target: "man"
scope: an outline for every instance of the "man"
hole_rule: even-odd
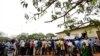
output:
[[[60,43],[60,39],[57,39],[56,44],[57,51],[57,55],[60,56],[61,48],[59,47],[61,47]]]
[[[37,50],[37,41],[38,43],[37,39],[35,40],[34,41],[34,51],[33,52],[35,56],[37,53],[36,54]]]
[[[54,56],[56,53],[56,40],[51,40],[51,48]]]
[[[25,51],[26,51],[25,47],[25,43],[24,40],[21,40],[20,43],[20,49],[21,47],[20,51],[20,55],[25,55]]]
[[[68,43],[68,52],[69,56],[72,56],[73,46],[72,42],[70,40]]]
[[[96,38],[95,41],[96,51],[99,52],[100,52],[100,39]]]
[[[94,42],[92,39],[89,39],[89,44],[91,48],[93,54],[94,52],[95,54]]]
[[[47,40],[47,50],[49,53],[50,55],[51,53],[51,41],[49,40]]]
[[[61,45],[60,49],[61,51],[61,55],[64,56],[65,56],[65,50],[64,39],[61,39],[61,40],[60,44],[61,42],[60,46]]]
[[[47,44],[46,40],[44,39],[43,38],[42,45],[42,55],[46,55],[46,51],[48,50],[46,50],[47,46],[46,44]]]
[[[5,52],[5,46],[1,41],[0,43],[0,56],[4,56],[8,54],[6,53]]]
[[[42,41],[39,39],[37,43],[37,52],[35,52],[39,55],[41,55],[41,51],[42,53],[41,49],[42,45]]]

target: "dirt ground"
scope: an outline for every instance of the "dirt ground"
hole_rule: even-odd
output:
[[[100,53],[96,53],[96,54],[93,55],[95,56],[100,56]],[[55,56],[53,55],[41,55],[44,56]],[[76,55],[79,56],[79,55],[80,54]],[[39,56],[38,54],[37,56]],[[66,56],[68,56],[67,54]]]

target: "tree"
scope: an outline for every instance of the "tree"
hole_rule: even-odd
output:
[[[28,35],[28,39],[34,39],[34,34],[30,34],[32,35]]]
[[[56,36],[52,33],[47,33],[46,36],[48,38],[50,38],[53,39],[51,38]]]
[[[38,33],[39,37],[40,38],[44,38],[46,36],[42,33]]]
[[[20,34],[16,37],[20,40],[26,40],[28,37],[28,33],[22,33]]]
[[[94,16],[100,16],[99,14],[100,12],[100,0],[62,0],[64,1],[60,0],[32,0],[33,5],[34,9],[35,7],[38,12],[31,15],[33,15],[31,18],[29,14],[25,13],[25,17],[27,20],[34,19],[35,19],[35,20],[39,18],[48,12],[47,9],[50,9],[48,8],[53,7],[52,11],[51,12],[51,18],[53,18],[49,21],[44,22],[47,23],[52,22],[60,18],[64,17],[64,22],[60,24],[62,25],[65,25],[66,26],[67,22],[66,24],[66,20],[69,19],[67,18],[74,19],[76,18],[72,15],[78,14],[76,15],[83,14],[84,14],[84,18],[82,20],[78,21],[74,24],[70,24],[72,25],[66,27],[71,28],[74,26],[75,26],[75,24],[79,24],[77,23],[82,24],[84,19],[85,20],[87,21],[88,19],[91,15]],[[21,0],[21,4],[22,4],[24,8],[28,8],[29,3],[28,2],[24,0],[25,1]],[[55,10],[58,9],[59,9],[59,11]],[[40,5],[41,3],[41,7]],[[78,19],[80,19],[79,17]]]
[[[8,38],[4,32],[0,32],[0,42],[10,40],[10,38]]]
[[[28,37],[28,39],[39,39],[40,37],[44,37],[42,36],[43,34],[42,33],[38,34],[40,33],[32,33],[34,34],[30,34]]]

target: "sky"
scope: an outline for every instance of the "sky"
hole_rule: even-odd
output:
[[[65,28],[64,27],[58,28],[57,25],[63,23],[63,19],[62,18],[55,21],[51,23],[44,23],[44,21],[46,21],[51,20],[51,16],[49,15],[51,15],[51,11],[53,8],[54,7],[49,7],[51,8],[47,9],[47,12],[44,16],[40,17],[40,19],[35,20],[37,21],[33,20],[29,20],[29,21],[24,18],[24,14],[26,13],[30,14],[30,16],[38,11],[33,7],[32,2],[32,0],[24,0],[27,1],[29,4],[27,9],[23,8],[21,4],[20,5],[20,0],[0,0],[0,32],[4,32],[6,35],[7,36],[12,36],[17,35],[21,33],[30,33],[28,34],[36,33],[40,33],[40,32],[45,34],[50,33],[54,33],[54,34],[58,32],[63,31]],[[85,15],[82,14],[78,15],[78,18],[81,20],[84,16]],[[96,18],[98,17],[92,16],[90,17],[95,18]],[[77,14],[76,14],[72,17],[77,16]],[[59,0],[63,2],[65,0]],[[73,9],[72,13],[74,11]]]
[[[17,35],[24,32],[26,33],[33,34],[31,33],[36,33],[40,32],[45,34],[48,33],[54,33],[64,30],[64,27],[59,28],[56,26],[64,21],[62,19],[58,19],[58,20],[51,23],[44,23],[44,21],[52,19],[51,18],[50,14],[49,16],[49,11],[48,14],[45,15],[39,19],[35,21],[36,20],[27,21],[24,17],[24,12],[25,14],[28,10],[28,13],[30,11],[32,13],[37,11],[32,7],[32,4],[28,5],[31,6],[26,10],[23,8],[22,7],[20,4],[20,0],[0,0],[0,31],[6,33],[7,36]],[[29,1],[30,3],[32,2],[30,1]]]

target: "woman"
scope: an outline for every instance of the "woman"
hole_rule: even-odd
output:
[[[93,56],[91,52],[91,51],[90,47],[87,47],[85,42],[82,43],[81,52],[82,56]]]

